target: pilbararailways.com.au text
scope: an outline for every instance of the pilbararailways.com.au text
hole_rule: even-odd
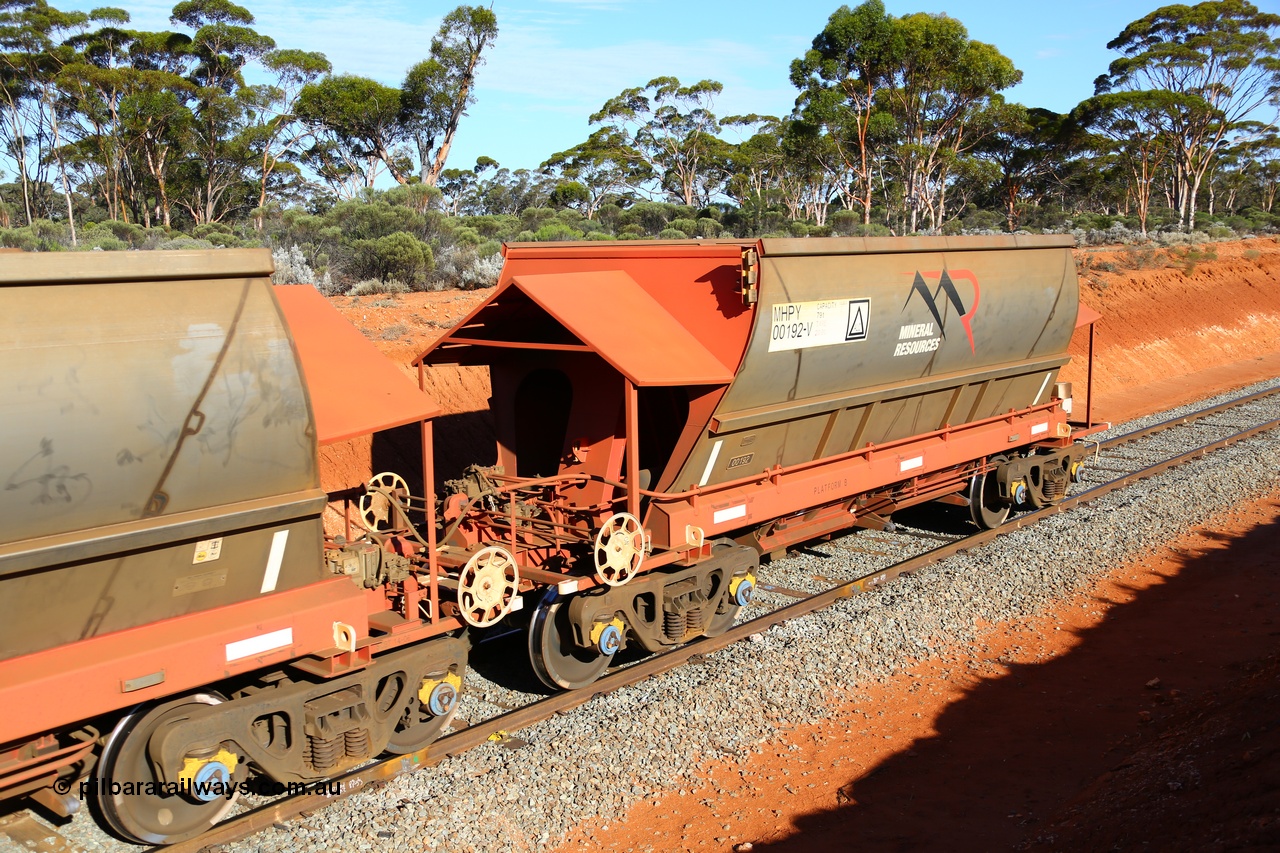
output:
[[[94,778],[82,780],[79,784],[79,797],[156,796],[193,795],[202,800],[217,798],[231,799],[238,794],[268,796],[317,794],[323,796],[337,796],[343,792],[343,784],[337,781],[301,782],[282,783],[259,777],[252,780],[232,783],[213,780],[193,784],[185,779],[173,782],[148,781],[138,782]],[[55,786],[62,793],[69,793],[72,784],[66,780],[60,780]],[[65,785],[67,791],[60,790]]]

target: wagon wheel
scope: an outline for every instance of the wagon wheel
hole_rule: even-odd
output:
[[[722,604],[723,612],[711,613],[705,624],[704,636],[715,637],[724,633],[733,626],[742,608],[751,602],[755,593],[755,575],[750,573],[745,577],[727,579],[728,589]],[[722,552],[733,544],[720,541],[713,545],[712,553]]]
[[[510,553],[501,547],[491,546],[483,549],[471,557],[463,568],[458,584],[458,602],[463,619],[469,624],[476,627],[488,627],[498,622],[510,612],[517,596],[520,579],[518,566]]]
[[[401,515],[394,510],[398,505],[402,512],[407,508],[397,501],[402,494],[406,501],[410,493],[406,482],[401,476],[393,472],[383,472],[372,477],[365,485],[366,493],[360,496],[357,506],[361,522],[369,531],[377,533],[398,529]]]
[[[970,517],[979,528],[987,530],[998,528],[1007,518],[1012,506],[1000,498],[998,482],[995,476],[995,467],[1008,461],[1005,456],[995,456],[990,459],[991,469],[975,475],[970,479],[967,496],[970,502]]]
[[[645,549],[644,533],[639,521],[635,516],[621,511],[609,517],[595,537],[594,555],[597,579],[610,586],[622,586],[635,576],[643,560]]]
[[[540,682],[552,689],[578,689],[591,684],[604,674],[613,658],[613,654],[605,655],[595,646],[583,648],[577,645],[573,638],[573,627],[570,621],[567,601],[549,596],[540,603],[533,613],[528,636],[528,651],[533,670]]]
[[[459,687],[464,668],[459,666],[459,672],[443,671],[430,673],[414,682],[414,692],[387,743],[386,751],[395,754],[408,754],[418,752],[433,743],[454,718],[458,705]],[[434,688],[427,692],[424,701],[422,686],[429,684]]]
[[[228,798],[220,793],[206,800],[190,793],[163,793],[165,787],[155,775],[148,749],[152,735],[170,722],[181,721],[190,711],[203,706],[220,704],[225,700],[216,694],[201,693],[150,706],[138,706],[123,717],[108,737],[95,773],[100,784],[96,800],[104,822],[121,837],[131,842],[155,845],[174,844],[198,835],[222,819],[233,808],[239,792]],[[243,762],[230,773],[225,765],[214,766],[212,762],[208,767],[214,771],[198,780],[236,786],[246,775]],[[140,783],[144,793],[102,793],[112,781]],[[161,793],[145,791],[152,786]]]

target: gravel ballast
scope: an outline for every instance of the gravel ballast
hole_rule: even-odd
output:
[[[857,597],[774,628],[637,685],[598,697],[579,708],[518,732],[519,741],[489,743],[422,772],[407,775],[225,848],[232,851],[411,850],[534,850],[554,844],[582,820],[613,822],[635,801],[689,788],[712,759],[746,760],[785,728],[831,717],[840,700],[857,688],[904,671],[911,662],[975,640],[978,624],[1022,622],[1047,612],[1132,558],[1141,556],[1224,509],[1272,493],[1280,484],[1280,436],[1273,431],[1075,509]],[[933,539],[865,531],[806,546],[780,561],[762,566],[761,582],[813,592],[937,546]],[[528,676],[491,681],[471,671],[458,717],[475,721],[538,698],[528,691]],[[82,815],[58,831],[85,850],[136,849],[107,838]],[[1235,393],[1115,427],[1117,435],[1242,394]],[[749,618],[795,600],[779,593],[765,593],[743,613]],[[511,658],[524,649],[518,638],[499,641],[479,654]],[[1172,454],[1178,439],[1166,433],[1150,460]],[[1280,417],[1280,400],[1258,405],[1258,420]],[[962,532],[945,521],[930,531]],[[1144,454],[1120,451],[1115,456],[1136,459]],[[1201,434],[1191,444],[1214,440]]]

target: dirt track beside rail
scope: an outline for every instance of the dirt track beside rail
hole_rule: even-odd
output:
[[[1264,502],[1228,509],[1212,526],[1191,532],[1028,627],[991,626],[976,648],[956,648],[946,657],[919,663],[910,675],[861,689],[833,724],[801,728],[744,766],[716,765],[705,789],[637,805],[622,823],[582,826],[564,850],[730,849],[743,844],[788,850],[899,849],[1210,849],[1280,845],[1280,737],[1274,714],[1280,687],[1280,573],[1276,573],[1280,494]],[[1077,251],[1084,302],[1102,313],[1096,339],[1095,414],[1118,422],[1280,374],[1280,246],[1272,238],[1201,247],[1197,255],[1119,248]],[[479,292],[333,299],[334,304],[412,376],[408,362],[489,293]],[[430,390],[448,414],[436,424],[439,466],[492,460],[491,436],[482,413],[489,393],[487,379],[475,368],[438,371]],[[374,469],[415,470],[411,436],[343,444],[323,451],[326,487],[357,485]],[[1063,372],[1083,407],[1085,376],[1079,361]],[[1083,361],[1089,337],[1079,331],[1071,351]]]

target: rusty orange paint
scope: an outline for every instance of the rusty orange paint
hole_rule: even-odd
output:
[[[616,245],[559,243],[506,245],[505,262],[498,286],[500,292],[519,277],[596,272],[619,272],[628,276],[731,374],[736,372],[745,352],[754,314],[754,306],[744,305],[740,292],[743,251],[759,244],[752,241],[712,242],[701,245],[663,243],[654,245],[639,241]],[[469,338],[490,312],[491,299],[477,307],[417,360],[432,363],[449,362],[449,357],[438,350],[455,337]],[[653,337],[649,345],[651,352],[662,348]]]
[[[1103,315],[1088,306],[1083,302],[1079,302],[1078,313],[1075,328],[1079,328],[1087,325],[1091,325],[1101,319]]]
[[[340,621],[352,626],[360,637],[368,637],[368,607],[363,591],[344,576],[243,602],[98,636],[4,661],[0,666],[0,706],[15,712],[0,714],[0,744],[30,736],[32,732],[52,730],[97,715],[219,681],[230,676],[333,647],[333,624]],[[287,629],[290,642],[229,660],[244,646],[227,649],[228,644],[242,643],[273,634],[282,639]],[[163,672],[163,680],[137,690],[124,690],[128,682]]]
[[[273,288],[293,338],[303,369],[316,423],[318,443],[327,444],[437,416],[441,410],[434,400],[422,391],[353,326],[337,312],[319,292],[310,286],[284,285]]]
[[[525,275],[514,278],[513,283],[593,351],[598,353],[636,386],[693,385],[725,385],[733,379],[733,371],[717,359],[661,305],[623,271],[601,271],[563,274]]]

